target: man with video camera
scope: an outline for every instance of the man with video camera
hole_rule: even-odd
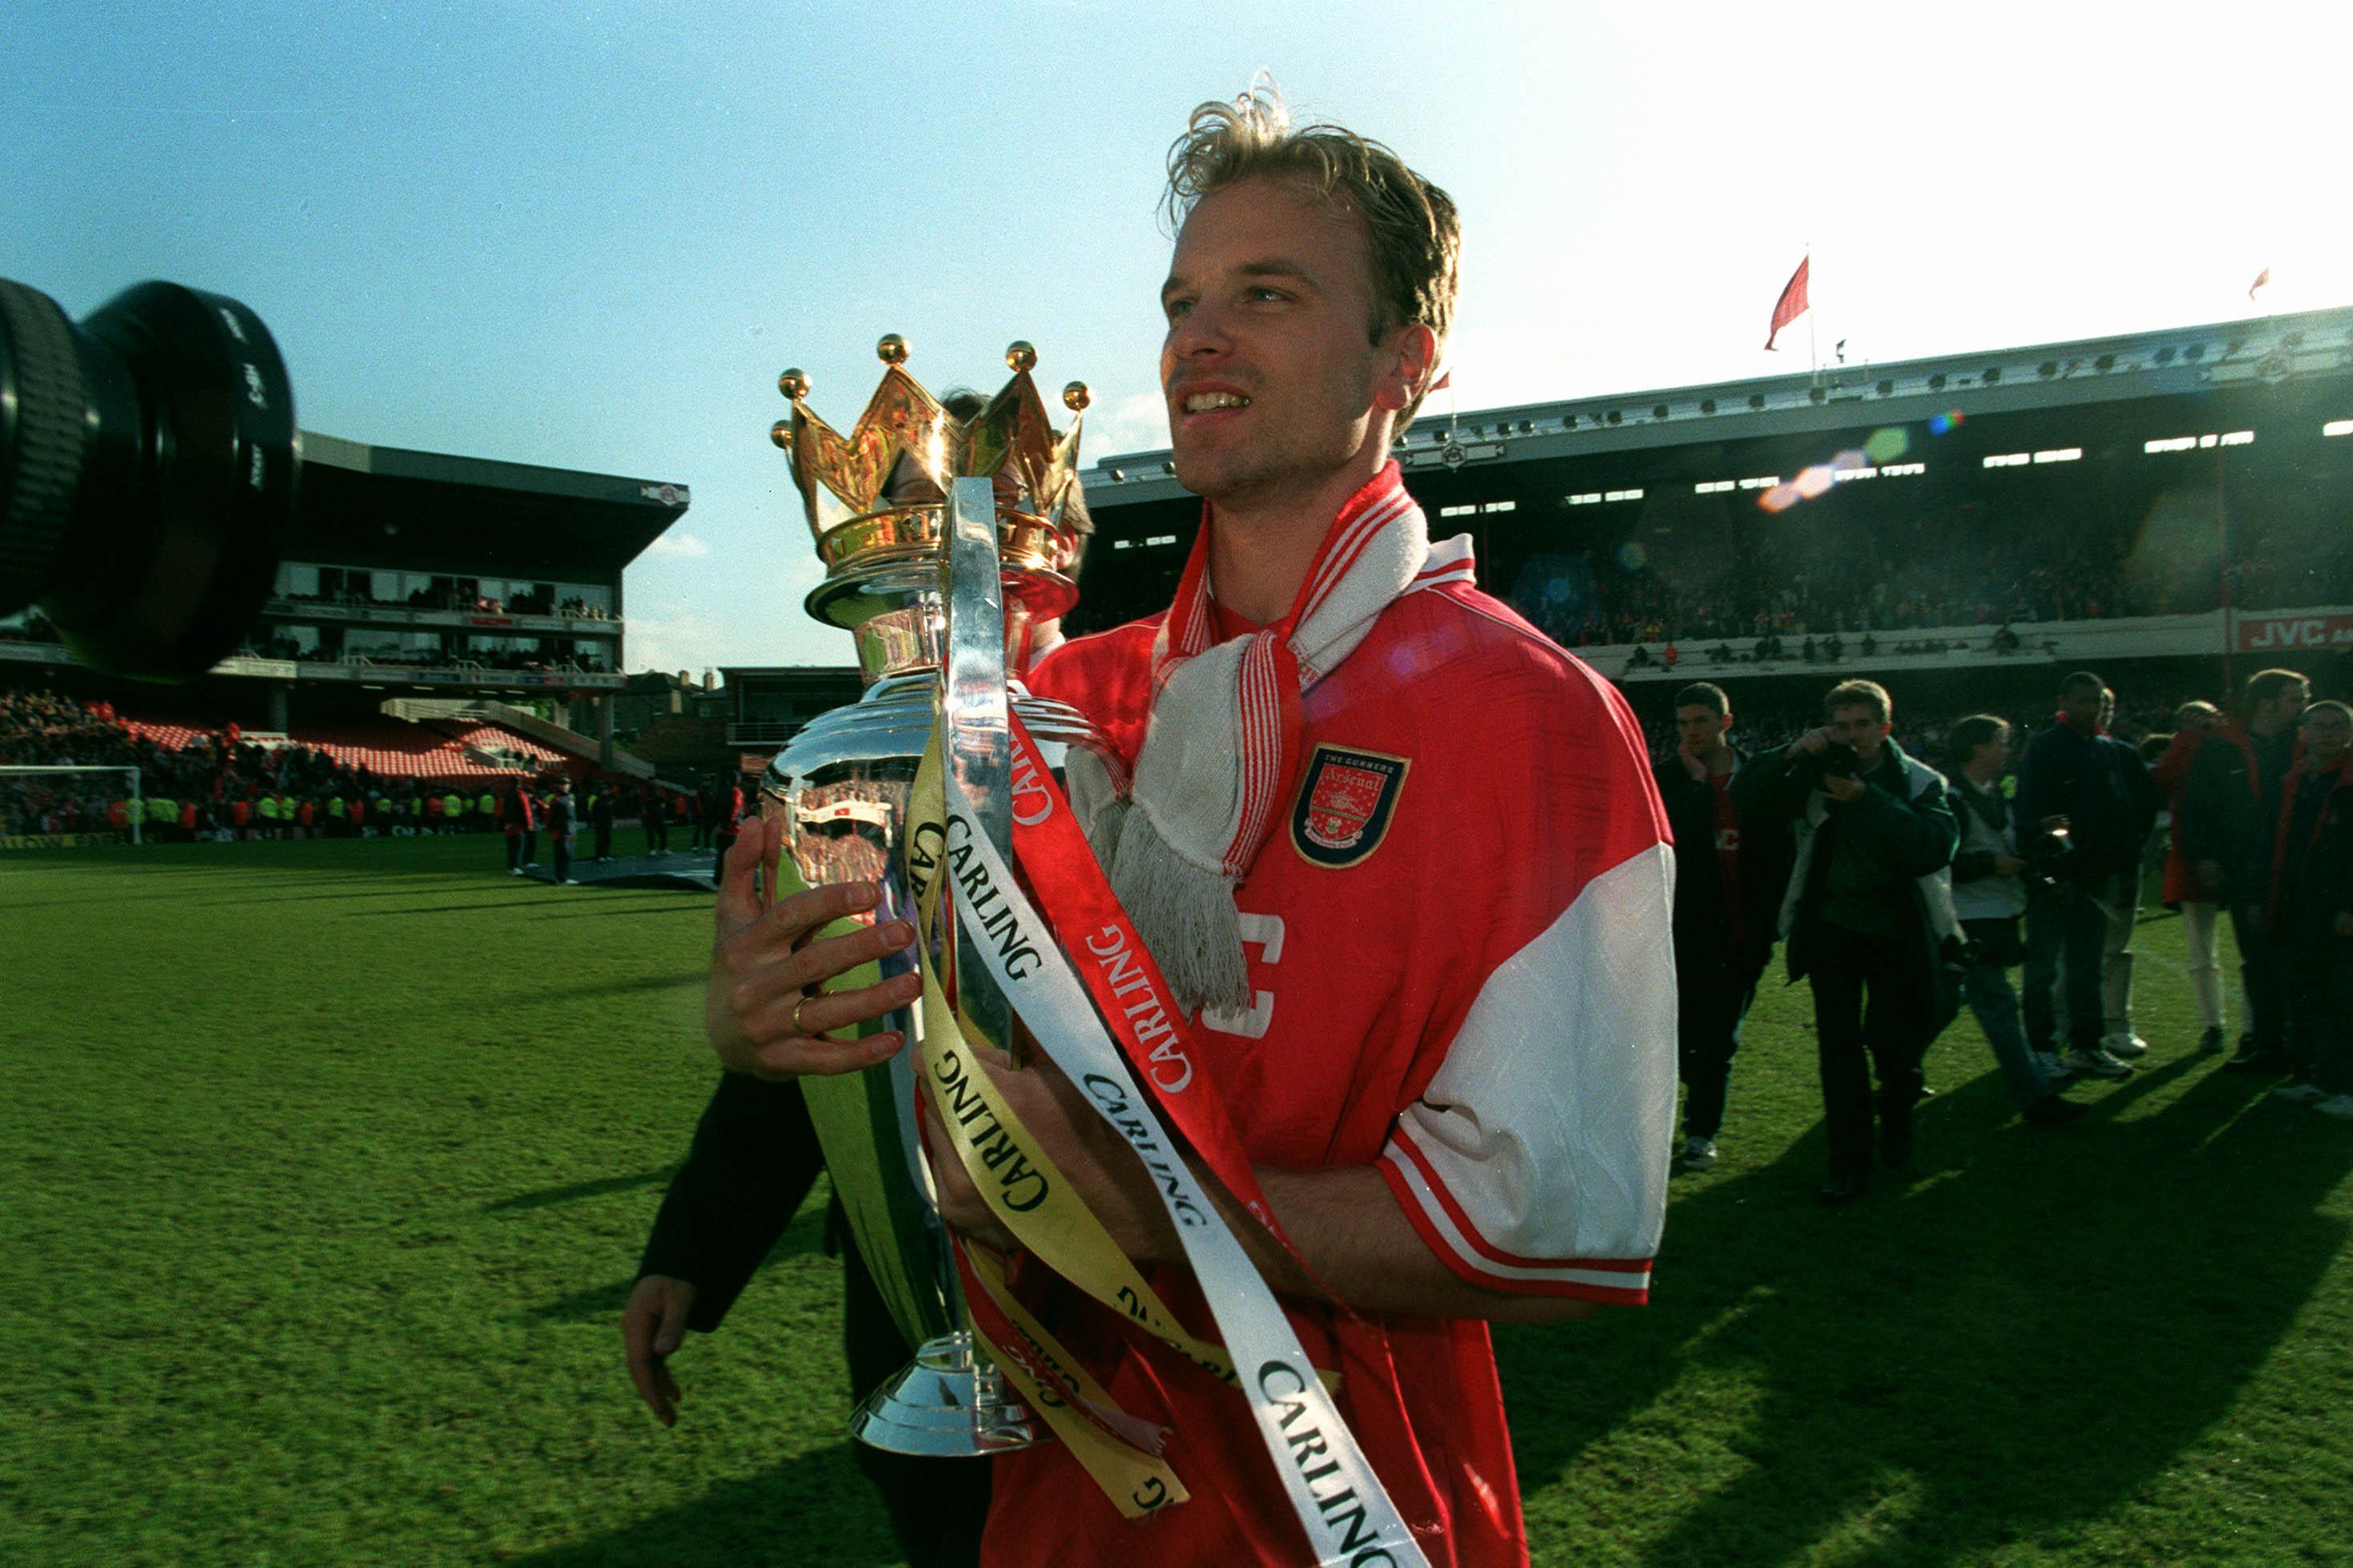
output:
[[[1844,1205],[1864,1195],[1873,1166],[1872,1078],[1877,1076],[1878,1162],[1892,1171],[1908,1163],[1913,1149],[1912,1110],[1922,1093],[1921,1058],[1927,1045],[1956,1009],[1957,989],[1942,949],[1958,938],[1947,876],[1959,834],[1943,776],[1906,755],[1890,737],[1892,702],[1884,688],[1860,679],[1832,688],[1823,704],[1830,721],[1736,776],[1733,799],[1741,811],[1792,821],[1797,837],[1796,858],[1779,915],[1791,980],[1810,980],[1817,1017],[1818,1057],[1830,1150],[1830,1177],[1818,1197],[1827,1206]]]

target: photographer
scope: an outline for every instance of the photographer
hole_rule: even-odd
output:
[[[1951,870],[1953,904],[1967,942],[1963,994],[1985,1035],[2023,1119],[2031,1124],[2058,1124],[2082,1116],[2086,1108],[2059,1097],[2030,1046],[2007,971],[2024,957],[2018,926],[2028,902],[2010,804],[1997,785],[2012,755],[2010,726],[2000,717],[1979,713],[1956,722],[1947,735],[1946,770],[1961,836]]]
[[[1873,1165],[1872,1076],[1877,1072],[1878,1161],[1893,1170],[1907,1164],[1913,1150],[1912,1111],[1922,1092],[1921,1059],[1926,1046],[1954,1010],[1956,989],[1941,958],[1945,942],[1958,939],[1947,874],[1958,835],[1944,779],[1890,741],[1891,699],[1878,683],[1855,679],[1831,689],[1824,701],[1829,722],[1735,777],[1733,799],[1742,813],[1794,823],[1797,855],[1779,918],[1791,982],[1807,977],[1812,985],[1831,1170],[1818,1198],[1828,1206],[1850,1204],[1864,1194]]]
[[[2130,1026],[2131,942],[2137,921],[2142,853],[2163,800],[2136,749],[2105,732],[2115,698],[2098,675],[2080,670],[2063,680],[2056,721],[2028,743],[2021,767],[2017,803],[2019,819],[2047,834],[2065,833],[2068,848],[2030,884],[2023,1003],[2029,1036],[2038,1048],[2057,1048],[2063,1029],[2071,1044],[2061,1063],[2069,1072],[2115,1079],[2135,1070],[2126,1059],[2147,1051]],[[2046,857],[2029,853],[2040,871]],[[2065,1024],[2057,1016],[2063,999]]]

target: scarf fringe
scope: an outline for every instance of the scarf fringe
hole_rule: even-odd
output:
[[[1106,869],[1145,945],[1158,963],[1176,1005],[1189,1016],[1209,1007],[1246,1010],[1250,1002],[1247,967],[1233,897],[1234,882],[1218,870],[1200,868],[1172,846],[1154,823],[1148,807],[1124,811],[1113,862]]]

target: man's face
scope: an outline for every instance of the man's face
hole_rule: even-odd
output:
[[[1374,311],[1368,243],[1361,220],[1273,179],[1257,178],[1227,186],[1202,199],[1188,216],[1177,238],[1163,304],[1168,325],[1160,363],[1177,477],[1187,489],[1216,500],[1312,485],[1343,468],[1363,449],[1372,426],[1382,353],[1367,339]]]
[[[2308,759],[2324,767],[2332,765],[2353,746],[2353,725],[2339,710],[2323,708],[2313,711],[2304,718],[2302,732]]]
[[[2257,705],[2257,717],[2262,719],[2267,711],[2275,722],[2282,725],[2292,725],[2297,721],[2309,698],[2309,688],[2306,684],[2284,688],[2277,698],[2266,700]]]
[[[1730,715],[1719,716],[1704,703],[1681,704],[1676,710],[1675,722],[1679,741],[1683,747],[1695,752],[1713,749],[1731,722]]]
[[[2086,731],[2095,728],[2099,722],[2104,694],[2099,686],[2084,685],[2063,691],[2060,700],[2060,710],[2071,726]]]
[[[1847,704],[1832,710],[1831,727],[1835,740],[1854,749],[1866,767],[1875,763],[1890,726],[1877,717],[1868,704]]]

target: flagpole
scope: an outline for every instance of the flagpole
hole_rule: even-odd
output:
[[[1808,308],[1806,314],[1809,326],[1810,360],[1811,363],[1810,379],[1813,384],[1820,385],[1820,373],[1816,329],[1817,313],[1810,304],[1810,239],[1806,243],[1804,262],[1808,274]]]

